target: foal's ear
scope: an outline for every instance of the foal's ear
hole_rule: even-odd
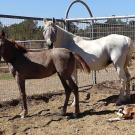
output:
[[[1,38],[5,38],[5,34],[4,30],[2,30],[0,36]]]
[[[55,18],[53,16],[52,21],[54,25],[56,22]]]

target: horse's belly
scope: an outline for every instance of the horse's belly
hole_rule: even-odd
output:
[[[104,58],[104,57],[103,58],[102,57],[101,58],[93,58],[92,60],[91,58],[86,59],[86,61],[89,64],[91,70],[100,70],[104,68],[113,62],[107,57]],[[102,59],[101,58],[102,58]]]

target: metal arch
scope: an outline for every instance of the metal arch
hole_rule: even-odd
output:
[[[67,22],[66,18],[67,19],[68,19],[68,15],[70,10],[73,5],[73,4],[78,3],[79,3],[83,4],[86,8],[91,18],[92,16],[93,18],[93,15],[90,9],[86,3],[84,1],[80,0],[75,0],[72,2],[71,3],[68,8],[66,12],[65,18],[65,22]],[[93,71],[95,72],[91,72],[93,73],[93,78],[92,76],[93,80],[92,78],[93,81],[93,84],[97,84],[96,77],[96,71]],[[68,29],[69,26],[68,23],[64,26],[66,26],[65,29]],[[94,20],[92,20],[92,24],[94,24]],[[93,29],[93,28],[92,27],[92,29]]]
[[[80,0],[76,0],[72,2],[69,6],[66,12],[65,18],[67,19],[68,17],[69,12],[71,8],[73,5],[73,4],[78,3],[80,3],[84,5],[88,11],[91,18],[92,16],[93,18],[93,15],[90,9],[86,3],[84,1]]]

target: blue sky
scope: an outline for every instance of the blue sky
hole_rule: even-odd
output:
[[[49,17],[49,18],[53,17],[58,18],[63,18],[65,17],[65,13],[68,7],[72,0],[1,0],[0,3],[0,14],[7,14],[25,16],[44,17]],[[102,16],[121,15],[135,15],[135,1],[133,0],[83,0],[87,3],[91,10],[94,16]],[[74,5],[73,6],[70,11],[69,17],[89,17],[89,16],[86,9],[85,10],[84,6],[78,3]]]

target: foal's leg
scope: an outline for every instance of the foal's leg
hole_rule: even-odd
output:
[[[72,74],[73,79],[78,86],[78,82],[77,71],[77,67],[75,66],[74,72]]]
[[[78,87],[74,82],[72,78],[69,78],[68,80],[69,84],[69,88],[70,86],[73,91],[74,95],[75,111],[75,115],[76,114],[80,113],[79,104],[79,100]]]
[[[26,95],[25,90],[25,80],[19,77],[18,73],[16,76],[16,80],[19,88],[20,94],[22,101],[22,112],[20,114],[21,118],[23,118],[28,114],[27,103]]]
[[[75,83],[78,85],[78,81],[77,72],[77,67],[75,65],[74,73],[73,71],[72,77]],[[71,106],[75,106],[75,95],[72,103]]]
[[[67,107],[68,103],[71,93],[72,90],[71,89],[68,85],[65,79],[64,80],[64,76],[63,78],[62,76],[58,74],[59,77],[65,90],[65,97],[66,95],[65,99],[64,106],[63,105],[62,115],[66,115]]]
[[[16,74],[16,72],[13,66],[9,63],[8,64],[9,70],[10,72],[13,76],[14,78]]]

